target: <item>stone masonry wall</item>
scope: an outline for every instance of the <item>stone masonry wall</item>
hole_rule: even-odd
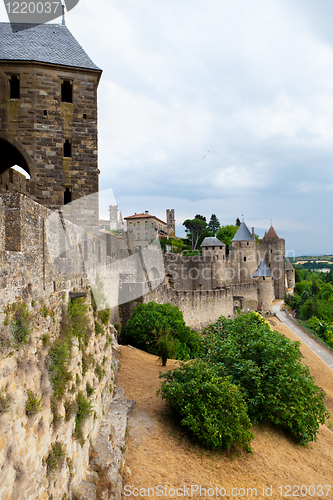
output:
[[[97,140],[97,89],[100,72],[32,63],[0,62],[0,140],[5,151],[7,142],[22,153],[26,164],[21,166],[26,169],[31,176],[30,185],[30,194],[33,199],[51,208],[55,208],[64,205],[64,192],[67,187],[72,193],[72,200],[98,191]],[[9,99],[9,75],[18,75],[20,83],[20,99]],[[61,84],[65,79],[73,83],[73,102],[61,102]],[[64,144],[67,139],[71,143],[72,157],[64,157]],[[6,158],[5,170],[16,163],[10,164],[10,158]]]
[[[89,462],[89,449],[95,442],[100,442],[99,429],[107,414],[109,419],[116,365],[114,355],[117,349],[116,332],[111,324],[103,326],[96,311],[92,308],[90,283],[99,273],[99,279],[95,279],[96,297],[107,297],[115,306],[111,312],[111,321],[118,322],[118,275],[111,258],[107,256],[105,242],[88,234],[43,206],[20,194],[0,195],[0,446],[0,498],[14,500],[64,499],[69,491],[80,490],[81,481],[85,478]],[[69,367],[70,379],[63,396],[54,401],[54,391],[48,370],[50,365],[50,351],[63,332],[68,305],[73,300],[85,301],[88,308],[87,325],[90,332],[83,346],[73,337]],[[75,401],[80,392],[92,403],[92,413],[85,423],[83,429],[84,444],[73,437],[75,429]],[[64,453],[64,461],[52,473],[47,465],[55,443],[60,443]],[[26,322],[15,321],[17,310],[26,312],[29,319],[27,342],[16,342],[15,332],[20,331]],[[27,403],[32,396],[41,401],[40,411],[27,416]],[[108,477],[116,478],[116,471],[110,469]],[[112,479],[109,489],[114,487],[119,492],[119,488]],[[117,466],[121,466],[119,453],[116,460]],[[88,398],[88,381],[91,388]],[[70,406],[74,412],[68,415]],[[111,440],[107,447],[112,450]]]
[[[63,299],[53,295],[47,300],[26,302],[32,320],[30,325],[31,331],[28,343],[16,347],[13,342],[13,325],[9,316],[9,325],[1,325],[0,332],[1,345],[0,352],[0,388],[2,397],[9,398],[8,409],[0,408],[0,465],[1,469],[0,488],[0,497],[4,500],[32,500],[63,499],[70,492],[76,490],[85,476],[89,463],[89,449],[96,439],[101,424],[112,400],[115,369],[113,357],[117,345],[112,330],[106,327],[103,334],[97,336],[94,331],[94,322],[89,295],[86,300],[89,308],[88,323],[91,333],[88,343],[85,348],[85,355],[92,363],[83,375],[83,354],[76,339],[73,343],[69,371],[71,378],[62,398],[54,400],[53,391],[48,372],[50,362],[49,353],[51,347],[59,336],[63,314],[62,310],[66,308],[68,303],[66,294]],[[75,425],[75,412],[66,418],[66,405],[74,405],[80,391],[92,403],[92,413],[84,424],[83,433],[84,443],[74,438]],[[63,460],[52,470],[48,465],[55,443],[60,443],[64,454]],[[28,401],[32,395],[42,401],[39,410],[35,414],[27,415]],[[87,381],[93,389],[93,394],[87,397]],[[101,367],[102,372],[97,371],[97,366]]]

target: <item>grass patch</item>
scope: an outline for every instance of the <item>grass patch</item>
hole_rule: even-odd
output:
[[[90,384],[88,381],[86,385],[86,390],[87,396],[88,398],[92,396],[95,390]]]
[[[95,372],[98,378],[98,379],[100,383],[105,374],[105,371],[100,364],[97,364],[95,368]]]
[[[46,460],[47,472],[47,476],[49,477],[53,475],[63,467],[65,460],[66,453],[62,443],[56,441],[52,446],[50,451]]]
[[[66,400],[64,404],[65,414],[65,422],[68,422],[71,418],[71,417],[75,415],[77,411],[77,402],[74,400]]]
[[[29,418],[30,417],[43,410],[43,397],[39,398],[38,399],[38,395],[28,390],[28,399],[26,403],[26,414]]]
[[[29,312],[27,304],[22,302],[17,302],[7,307],[6,312],[6,318],[4,324],[6,325],[10,324],[15,346],[17,348],[21,345],[27,344],[30,338],[31,330],[31,324],[33,317],[31,313]]]
[[[10,408],[10,403],[11,399],[10,396],[7,395],[4,389],[0,389],[0,414],[8,412]]]

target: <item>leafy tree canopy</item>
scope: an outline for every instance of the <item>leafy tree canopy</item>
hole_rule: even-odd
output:
[[[183,222],[184,227],[185,225],[187,237],[191,241],[192,250],[196,250],[198,248],[199,244],[203,239],[207,230],[207,224],[204,220],[197,218],[193,219],[188,219]]]
[[[160,391],[163,399],[167,401],[170,407],[181,415],[181,424],[189,430],[208,448],[218,448],[228,449],[232,447],[239,447],[251,452],[250,442],[254,436],[250,433],[251,423],[246,411],[246,406],[239,388],[231,382],[230,378],[222,374],[214,365],[202,360],[195,360],[181,365],[181,367],[160,376],[163,380]]]
[[[124,330],[121,334],[120,338],[121,344],[130,344],[138,348],[161,357],[163,365],[167,359],[171,358],[187,360],[196,357],[199,353],[201,346],[201,341],[198,333],[186,326],[182,313],[177,307],[170,304],[158,304],[154,302],[150,302],[146,304],[140,304],[134,309],[131,317],[128,321]]]
[[[309,371],[308,367],[302,365],[298,342],[293,342],[283,336],[278,332],[272,331],[270,327],[258,313],[251,312],[232,320],[227,320],[222,317],[214,324],[204,330],[205,337],[203,352],[203,358],[208,362],[220,367],[223,373],[231,377],[231,382],[241,389],[247,405],[249,417],[255,422],[270,422],[287,429],[302,446],[317,439],[320,424],[324,424],[329,415],[324,404],[325,393],[315,385],[314,380]]]
[[[234,225],[225,225],[223,226],[222,226],[217,230],[216,237],[226,245],[226,251],[228,254],[229,250],[230,245],[231,247],[231,242],[236,233],[238,229],[238,227]]]

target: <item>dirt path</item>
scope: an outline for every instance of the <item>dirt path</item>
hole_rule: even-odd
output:
[[[268,426],[253,427],[252,432],[256,436],[252,443],[253,455],[245,453],[227,455],[217,452],[204,451],[196,444],[189,441],[180,428],[169,419],[166,405],[156,393],[160,383],[158,374],[176,366],[176,362],[169,360],[166,368],[161,367],[156,357],[129,347],[121,346],[120,369],[116,383],[124,389],[127,398],[135,399],[137,403],[130,418],[127,457],[124,469],[123,498],[151,497],[156,496],[167,498],[186,496],[194,498],[212,497],[247,498],[274,499],[292,497],[333,499],[333,431],[322,425],[318,441],[305,448],[300,447],[280,431]],[[308,365],[318,385],[327,392],[326,405],[333,416],[333,382],[332,371],[312,353],[308,347],[302,345],[301,350],[304,363]],[[277,319],[272,318],[273,327],[293,340],[298,338]],[[289,491],[287,484],[296,487]],[[330,490],[324,485],[332,485]],[[301,491],[297,486],[304,485]],[[196,491],[200,486],[205,489]],[[156,490],[157,485],[161,485],[160,489]]]

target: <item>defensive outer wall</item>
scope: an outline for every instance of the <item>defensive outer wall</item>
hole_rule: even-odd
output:
[[[93,307],[89,277],[102,268],[110,288],[107,293],[118,298],[118,276],[113,268],[112,259],[106,253],[107,242],[82,233],[82,229],[66,221],[52,222],[52,211],[21,194],[0,195],[0,391],[1,395],[0,414],[0,498],[7,500],[41,500],[66,498],[74,490],[82,494],[81,498],[92,498],[100,477],[88,468],[92,466],[103,472],[103,479],[108,491],[105,498],[120,499],[121,489],[121,470],[127,416],[129,404],[115,389],[114,382],[117,370],[117,334],[112,324],[102,325],[102,330],[96,333],[95,322],[98,318]],[[48,369],[50,365],[50,348],[59,338],[64,327],[64,314],[70,301],[85,297],[89,335],[83,350],[77,339],[72,340],[71,357],[68,369],[71,379],[62,397],[55,399]],[[92,413],[85,423],[81,443],[75,438],[75,414],[68,413],[70,408],[74,409],[79,393],[86,394],[88,381],[93,392],[89,399],[92,405]],[[28,342],[17,345],[13,342],[13,320],[17,310],[25,311],[24,318],[29,324]],[[60,443],[64,453],[63,459],[52,472],[48,465],[55,443]],[[30,397],[37,397],[41,406],[31,414],[26,413]],[[92,484],[83,480],[89,471],[95,476]],[[118,319],[118,306],[110,314],[114,324]],[[94,451],[93,465],[89,456],[89,449]],[[82,241],[82,254],[75,250]],[[64,222],[67,231],[61,230]]]

